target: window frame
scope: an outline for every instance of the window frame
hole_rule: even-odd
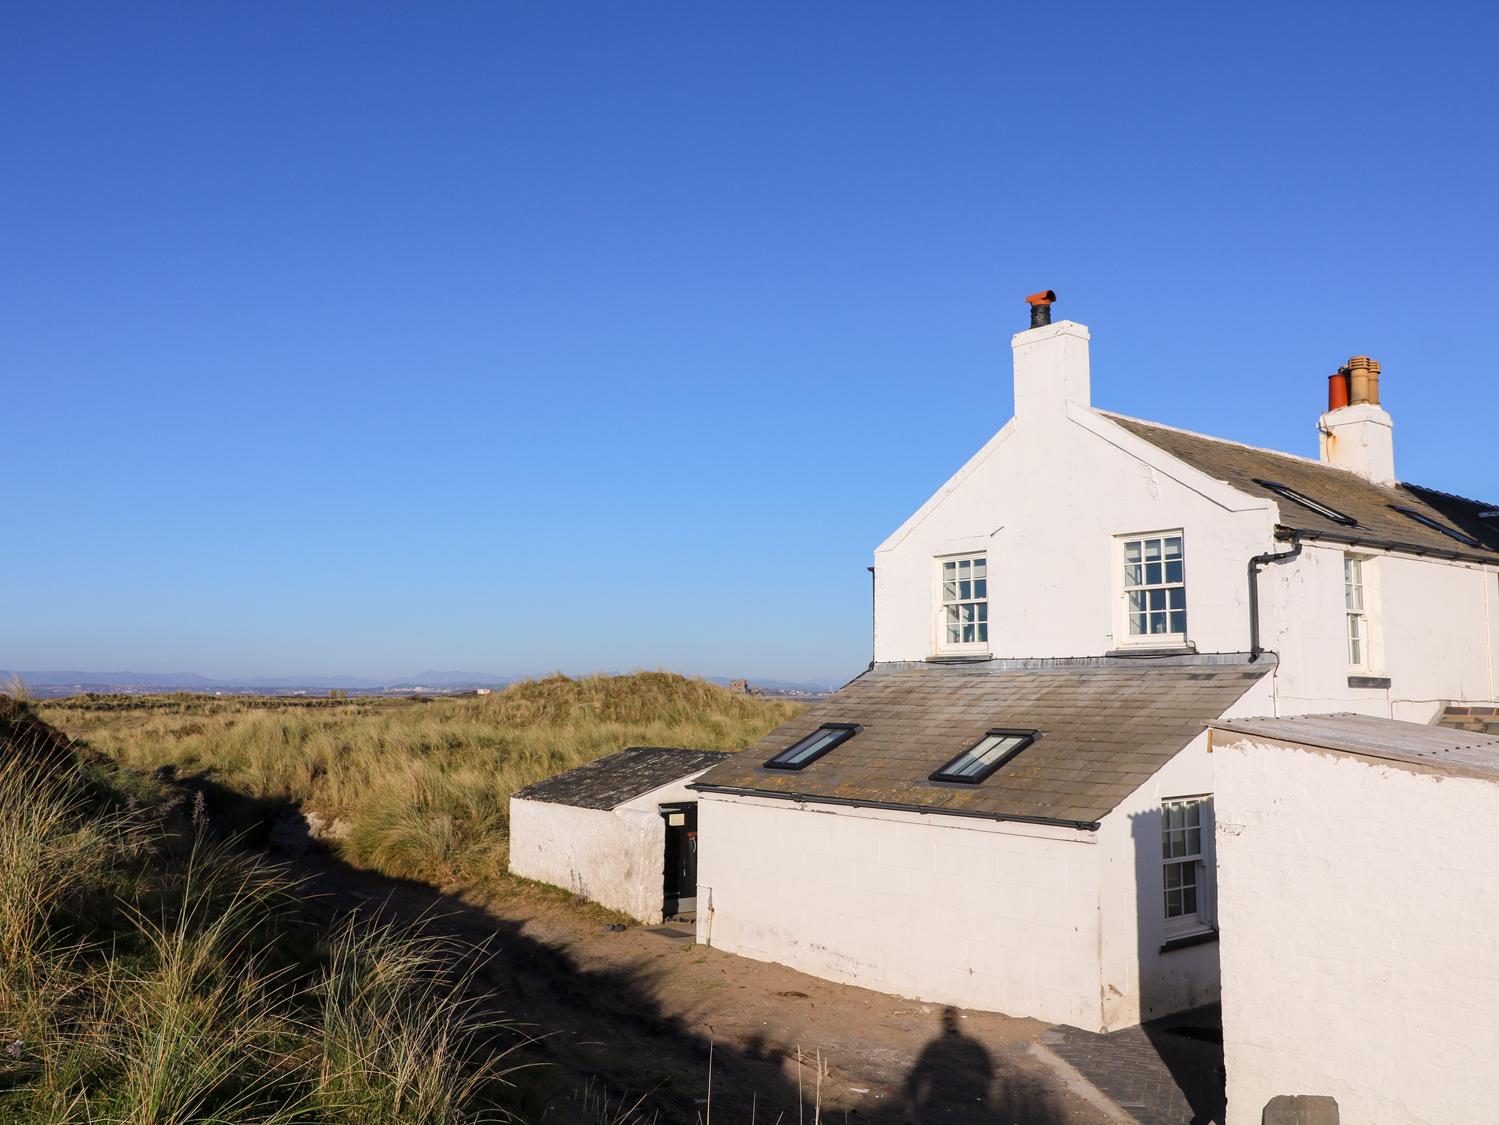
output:
[[[975,742],[929,775],[928,781],[969,786],[980,784],[990,776],[1035,742],[1041,736],[1038,730],[1009,728],[990,728]],[[1005,750],[1000,756],[977,773],[963,776],[954,776],[951,771],[961,762],[970,757],[987,739],[996,738],[1019,738],[1020,742]]]
[[[1161,829],[1161,892],[1160,907],[1167,941],[1215,931],[1216,921],[1213,851],[1213,799],[1211,793],[1162,798],[1160,805]],[[1187,888],[1184,882],[1173,888],[1168,884],[1167,872],[1171,867],[1192,867],[1193,910],[1172,915],[1170,911],[1170,896],[1173,890],[1179,893]],[[1184,824],[1181,829],[1171,830],[1168,810],[1174,806],[1194,806],[1197,811],[1197,825]],[[1171,834],[1179,830],[1184,836],[1182,855],[1171,854]],[[1198,848],[1196,852],[1186,851],[1187,833],[1195,828],[1198,833]]]
[[[1117,626],[1117,643],[1120,647],[1143,648],[1157,647],[1172,648],[1186,647],[1190,633],[1190,620],[1185,572],[1185,532],[1181,527],[1176,529],[1120,534],[1114,537],[1113,571],[1119,595],[1119,616]],[[1151,612],[1165,612],[1168,628],[1174,613],[1181,612],[1184,627],[1182,632],[1146,633],[1136,634],[1131,632],[1133,614],[1130,605],[1130,596],[1134,593],[1146,594],[1145,624],[1148,631]],[[1161,542],[1162,583],[1130,585],[1128,581],[1128,568],[1135,565],[1141,567],[1142,579],[1146,576],[1145,544],[1154,539]],[[1148,594],[1153,590],[1165,590],[1165,610],[1150,610]],[[1181,565],[1181,580],[1174,582],[1164,581],[1167,561],[1179,561]],[[1179,539],[1181,552],[1179,560],[1166,560],[1166,540]],[[1141,557],[1139,563],[1130,563],[1126,557],[1131,543],[1141,544]],[[1170,590],[1181,589],[1181,605],[1180,610],[1172,609]]]
[[[1345,653],[1350,671],[1367,673],[1373,667],[1369,626],[1369,577],[1364,566],[1370,557],[1346,551],[1343,556],[1344,570]],[[1358,604],[1356,608],[1351,604],[1356,590]],[[1356,581],[1351,581],[1350,572],[1356,572]],[[1355,642],[1359,648],[1356,660],[1354,651]],[[1357,626],[1357,638],[1355,638],[1355,622]]]
[[[763,768],[792,772],[804,769],[853,737],[862,730],[861,725],[853,723],[828,722],[822,724],[787,747],[779,751],[763,763]],[[799,762],[781,761],[821,735],[825,731],[841,732],[841,737],[831,739],[813,754]]]
[[[1434,518],[1407,506],[1390,504],[1389,507],[1421,525],[1438,532],[1464,545],[1481,549],[1484,545],[1476,538],[1455,528],[1446,525]]]
[[[972,550],[936,556],[934,560],[935,643],[934,651],[939,654],[981,654],[990,652],[990,629],[988,584],[990,580],[989,553],[985,550]],[[950,602],[946,597],[945,567],[950,564],[955,565],[963,563],[983,562],[984,574],[981,578],[974,578],[970,568],[970,576],[966,581],[983,584],[984,596],[956,597]],[[982,631],[984,639],[971,641],[948,641],[947,636],[947,608],[951,606],[976,606],[974,613],[975,636]],[[957,623],[961,636],[961,627],[964,623],[960,619]],[[955,577],[954,585],[966,580]],[[976,589],[969,592],[975,595]]]

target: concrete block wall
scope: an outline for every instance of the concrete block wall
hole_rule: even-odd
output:
[[[730,799],[701,794],[698,940],[744,956],[782,963],[818,976],[926,1001],[1018,1014],[1099,1030],[1099,853],[1095,832],[738,797]]]
[[[1499,783],[1428,773],[1218,732],[1214,737],[1225,1046],[1229,1098],[1228,1125],[1259,1125],[1264,1104],[1279,1093],[1335,1096],[1344,1121],[1370,1125],[1493,1122],[1499,1111]]]

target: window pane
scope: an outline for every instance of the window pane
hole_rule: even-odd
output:
[[[986,558],[979,558],[972,561],[972,571],[973,577],[977,579],[986,577]]]
[[[1169,631],[1174,634],[1186,634],[1186,615],[1184,611],[1174,611],[1169,615],[1170,623],[1170,627]]]
[[[946,628],[946,638],[948,644],[955,644],[960,643],[960,629],[956,624],[950,625]]]
[[[957,596],[957,587],[955,582],[948,581],[943,583],[943,600],[947,602],[955,601]]]
[[[1153,611],[1158,610],[1164,610],[1166,607],[1166,591],[1162,589],[1153,589],[1148,591],[1148,608]]]
[[[955,578],[956,565],[953,561],[943,562],[943,571],[944,579],[950,580]]]
[[[1178,536],[1165,539],[1165,547],[1164,554],[1167,559],[1180,559],[1182,556],[1182,538]]]
[[[1167,591],[1168,597],[1168,607],[1174,610],[1181,609],[1185,609],[1185,592],[1184,588],[1174,588]]]
[[[976,639],[975,625],[969,623],[962,626],[962,639],[963,643],[973,643]]]
[[[1200,842],[1201,829],[1196,827],[1187,829],[1186,836],[1185,855],[1197,855],[1201,854],[1201,840]]]
[[[1145,576],[1147,585],[1157,585],[1161,584],[1163,576],[1162,565],[1158,562],[1147,562],[1145,565]]]
[[[1195,886],[1188,886],[1183,889],[1182,893],[1181,916],[1187,916],[1195,915],[1197,911],[1197,899]]]
[[[977,626],[977,636],[978,642],[983,643],[987,642],[987,624],[981,622]]]
[[[987,602],[976,603],[977,620],[982,623],[987,621]]]
[[[1125,559],[1126,563],[1137,563],[1141,561],[1141,551],[1142,549],[1140,541],[1129,541],[1125,543]]]
[[[1140,564],[1136,563],[1134,564],[1127,564],[1125,568],[1125,585],[1132,587],[1142,585],[1143,575],[1143,570]]]
[[[974,597],[982,599],[987,597],[987,583],[986,579],[980,578],[974,580]]]
[[[1165,581],[1169,583],[1179,583],[1183,581],[1183,564],[1179,561],[1171,561],[1166,563],[1165,570]]]
[[[1144,540],[1144,557],[1147,562],[1160,560],[1162,551],[1161,540],[1157,539]]]
[[[958,595],[960,599],[966,600],[971,599],[973,595],[972,591],[973,583],[969,580],[964,579],[958,582]]]
[[[1181,892],[1176,890],[1168,890],[1165,895],[1166,903],[1166,916],[1169,918],[1179,917],[1182,913],[1182,905]]]
[[[960,616],[960,607],[956,605],[949,605],[945,607],[945,613],[946,621],[950,624],[954,624],[958,623]]]
[[[1146,631],[1146,615],[1142,613],[1129,614],[1128,620],[1129,622],[1129,631],[1131,635],[1144,635]]]

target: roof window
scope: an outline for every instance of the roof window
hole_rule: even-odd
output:
[[[1392,509],[1425,526],[1441,533],[1468,546],[1481,547],[1482,545],[1477,539],[1442,523],[1418,511],[1404,506],[1390,505]]]
[[[789,770],[801,770],[856,734],[861,729],[857,724],[835,723],[826,723],[810,734],[775,755],[763,764],[767,768]]]
[[[930,775],[930,780],[974,784],[981,782],[1031,744],[1039,733],[1035,731],[995,729],[987,732],[980,741]]]
[[[1327,505],[1321,503],[1286,485],[1277,482],[1255,478],[1255,483],[1297,504],[1344,526],[1358,526],[1357,520]]]

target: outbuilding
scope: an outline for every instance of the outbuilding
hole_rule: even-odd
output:
[[[697,798],[686,786],[729,755],[723,752],[661,747],[633,747],[515,791],[510,800],[510,872],[519,876],[553,884],[647,923],[692,916],[696,908],[697,872]]]
[[[1223,1022],[1229,1125],[1258,1125],[1289,1099],[1318,1100],[1320,1120],[1349,1123],[1492,1122],[1499,1106],[1499,764],[1499,741],[1473,707],[1452,707],[1433,725],[1349,714],[1222,720],[1211,724],[1216,787]]]

